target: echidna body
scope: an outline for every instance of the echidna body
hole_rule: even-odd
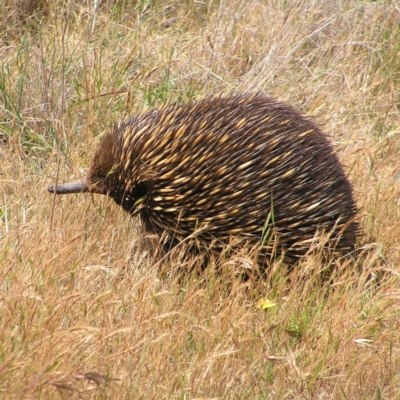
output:
[[[130,214],[139,214],[147,230],[170,238],[170,243],[176,244],[196,232],[197,241],[206,247],[228,242],[232,236],[244,239],[255,245],[260,244],[266,231],[273,232],[279,241],[279,246],[292,261],[304,255],[309,249],[318,231],[330,235],[325,247],[336,253],[343,254],[354,250],[358,226],[354,221],[356,209],[351,186],[328,140],[315,124],[292,108],[262,94],[237,94],[226,96],[210,97],[181,105],[175,104],[148,111],[121,122],[105,135],[96,152],[86,179],[48,189],[57,193],[93,192],[110,196]],[[261,252],[268,253],[269,247],[265,245]]]

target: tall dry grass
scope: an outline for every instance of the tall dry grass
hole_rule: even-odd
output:
[[[251,0],[169,1],[100,0],[92,1],[31,0],[26,2],[0,1],[0,172],[1,278],[0,301],[0,397],[32,399],[68,398],[85,399],[393,399],[400,398],[400,292],[399,288],[400,232],[400,9],[396,1],[360,1],[302,0],[296,2]],[[264,282],[244,285],[230,281],[229,269],[245,267],[251,260],[243,253],[224,263],[227,270],[215,275],[211,269],[201,276],[189,275],[180,285],[167,276],[162,279],[143,245],[137,221],[132,221],[108,199],[95,196],[52,197],[44,190],[56,180],[65,181],[83,176],[100,132],[125,115],[166,100],[182,101],[205,94],[234,91],[262,90],[312,115],[329,134],[355,188],[363,234],[359,244],[366,249],[359,261],[339,261],[331,285],[320,281],[321,261],[309,258],[290,273],[278,262]]]

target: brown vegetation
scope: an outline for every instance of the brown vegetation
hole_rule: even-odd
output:
[[[266,1],[239,0],[229,1],[33,1],[32,11],[18,8],[11,0],[0,1],[0,98],[0,178],[1,184],[0,227],[1,257],[0,326],[0,397],[4,398],[255,399],[364,399],[397,398],[399,390],[400,317],[399,267],[400,253],[400,109],[400,11],[394,2]],[[231,270],[252,265],[245,250],[226,260],[222,273],[214,274],[212,267],[200,277],[190,275],[178,285],[167,275],[161,279],[158,269],[139,242],[142,237],[137,225],[106,197],[78,195],[56,198],[45,191],[56,180],[67,181],[83,177],[99,135],[107,126],[131,113],[168,100],[185,100],[210,93],[261,90],[315,117],[329,135],[355,189],[363,235],[360,246],[366,248],[358,261],[337,262],[332,284],[321,285],[320,274],[326,266],[317,257],[309,258],[289,274],[278,261],[265,282],[245,283],[231,281]]]

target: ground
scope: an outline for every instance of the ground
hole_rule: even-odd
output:
[[[117,1],[0,0],[0,191],[1,288],[0,293],[0,398],[147,399],[400,399],[400,292],[399,288],[400,232],[400,6],[394,1],[257,1],[253,0],[211,1]],[[338,260],[332,281],[321,281],[319,272],[327,266],[318,258],[309,258],[290,272],[278,260],[264,281],[243,283],[231,279],[231,270],[252,265],[246,250],[225,261],[217,274],[211,268],[200,276],[192,274],[179,282],[170,274],[160,274],[160,264],[152,261],[137,220],[132,220],[108,198],[95,195],[51,196],[45,189],[53,184],[83,177],[101,133],[123,117],[167,101],[180,101],[234,91],[263,91],[311,116],[330,138],[354,188],[361,228],[359,260]]]

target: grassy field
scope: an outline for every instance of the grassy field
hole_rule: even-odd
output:
[[[394,1],[264,0],[147,1],[123,0],[63,1],[55,0],[0,1],[0,284],[0,399],[400,399],[400,5]],[[338,262],[332,284],[321,283],[318,272],[325,267],[315,258],[306,260],[290,273],[277,263],[265,281],[246,285],[230,281],[230,267],[242,268],[252,262],[245,252],[228,261],[218,276],[210,269],[202,277],[189,276],[180,285],[167,275],[162,280],[146,246],[140,245],[143,236],[138,225],[107,197],[78,195],[54,198],[45,190],[50,185],[83,177],[101,133],[126,115],[169,100],[179,101],[229,91],[264,91],[313,117],[330,137],[354,187],[362,230],[359,246],[363,250],[359,260]]]

